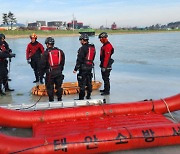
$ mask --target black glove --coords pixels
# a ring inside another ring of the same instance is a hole
[[[31,63],[31,59],[27,59],[27,63],[30,64]]]
[[[12,53],[12,50],[11,49],[7,50],[10,52],[8,53]]]
[[[10,53],[9,59],[10,58],[14,57],[15,59],[16,54]]]

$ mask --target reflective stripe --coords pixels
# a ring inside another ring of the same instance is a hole
[[[89,46],[88,57],[87,55],[87,60],[90,60],[91,54],[91,50]]]
[[[87,60],[86,64],[91,65],[93,62],[95,55],[95,48],[92,46],[91,45],[88,49],[88,53],[86,57],[86,62]]]
[[[49,53],[50,59],[50,66],[54,66],[52,57],[52,53],[51,52]]]
[[[58,54],[59,52],[58,57],[59,55],[59,65],[61,61],[61,54],[59,50]]]

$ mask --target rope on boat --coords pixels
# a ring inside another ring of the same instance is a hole
[[[43,96],[42,94],[37,101],[32,105],[28,107],[22,109],[24,109],[25,110],[33,107],[40,101]],[[38,84],[36,88],[37,88],[38,90],[39,86]],[[44,89],[43,94],[45,91]]]
[[[11,152],[8,154],[15,154],[25,152],[29,152],[31,150],[35,150],[35,149],[43,147],[48,146],[54,145],[54,142],[49,142],[45,141],[45,145],[44,143],[42,144],[37,145],[32,147],[22,149],[17,151]],[[120,141],[118,140],[120,139],[103,139],[105,140],[100,140],[92,142],[87,142],[90,143],[99,143],[106,142],[104,143],[111,142]],[[73,142],[67,142],[65,146],[72,145],[82,144],[86,144],[88,143],[83,141],[75,142],[71,141]],[[131,133],[130,135],[131,136],[125,139],[129,140],[127,139],[133,139],[131,140],[136,139],[144,139],[144,137],[138,136],[140,137],[135,136],[137,137],[132,137]],[[157,136],[153,138],[162,138],[171,137],[174,135],[166,135],[164,136]],[[61,144],[62,146],[62,143]]]
[[[167,103],[164,99],[161,99],[164,103],[165,104],[168,111],[168,112],[173,120],[177,122],[178,122],[173,116],[171,113],[171,112]]]

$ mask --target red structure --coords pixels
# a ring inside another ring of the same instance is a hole
[[[112,31],[113,30],[116,30],[117,28],[117,24],[116,26],[115,21],[111,26]]]
[[[75,29],[79,29],[83,27],[83,23],[81,22],[77,22],[77,20],[72,20],[72,22],[67,23],[67,27],[70,29],[74,28]]]
[[[180,109],[180,94],[174,96],[158,100],[154,100],[134,102],[109,104],[65,108],[36,111],[19,111],[0,108],[0,125],[3,126],[27,128],[32,128],[34,137],[30,138],[14,137],[0,134],[0,153],[39,153],[47,154],[60,153],[68,153],[72,154],[76,153],[80,154],[97,153],[102,153],[114,151],[161,146],[180,144],[180,123],[166,118],[163,114],[169,112],[175,111]]]
[[[49,29],[49,31],[52,30],[57,30],[57,27],[51,27],[44,26],[40,27],[40,30],[48,31]]]

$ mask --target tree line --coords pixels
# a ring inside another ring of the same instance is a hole
[[[2,19],[4,20],[2,20],[3,24],[4,24],[8,26],[10,26],[11,31],[12,29],[12,27],[14,23],[17,23],[17,21],[14,15],[10,10],[8,13],[3,13]]]

